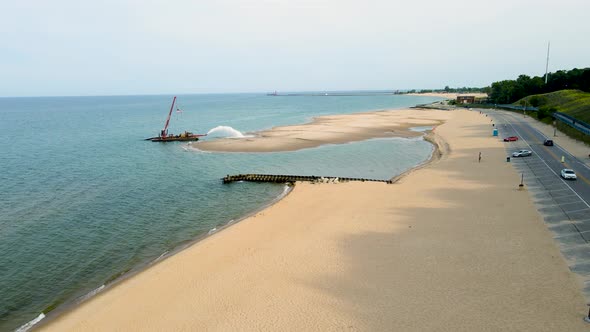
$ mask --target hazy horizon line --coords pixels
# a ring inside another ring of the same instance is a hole
[[[444,90],[444,88],[414,88],[410,89],[355,89],[333,90],[272,90],[268,91],[246,92],[205,92],[183,93],[141,93],[119,94],[106,94],[102,95],[100,94],[66,95],[34,95],[12,96],[0,96],[0,98],[55,98],[78,97],[122,97],[145,96],[171,96],[194,95],[212,95],[235,94],[255,94],[284,93],[301,93],[334,92],[405,92],[413,90],[417,91],[424,90]],[[476,87],[468,87],[472,89]],[[452,88],[456,90],[460,88]]]

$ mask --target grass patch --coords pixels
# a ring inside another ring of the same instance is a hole
[[[538,106],[540,110],[553,110],[566,114],[586,123],[590,123],[590,93],[585,92],[578,90],[562,90],[545,94],[534,95],[528,96],[514,103],[514,105],[521,105],[525,100],[528,105]],[[568,136],[590,145],[590,136],[583,133],[557,120],[557,128]],[[553,120],[550,116],[539,120],[545,123],[552,124]],[[536,117],[536,114],[531,114],[531,116]]]
[[[583,133],[565,124],[558,121],[557,122],[557,126],[556,124],[557,129],[564,133],[568,136],[572,138],[583,142],[587,145],[590,146],[590,136]]]
[[[521,102],[525,101],[529,105],[533,105],[537,104],[539,108],[553,108],[559,112],[564,113],[585,122],[590,123],[590,93],[585,92],[578,90],[561,90],[555,92],[544,94],[534,95],[528,96],[514,103],[514,105],[521,105]]]

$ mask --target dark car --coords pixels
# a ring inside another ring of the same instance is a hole
[[[546,146],[553,146],[554,144],[552,140],[550,139],[546,139],[543,144]]]

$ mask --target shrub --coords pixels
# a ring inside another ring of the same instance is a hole
[[[557,111],[554,107],[542,107],[538,110],[537,114],[537,118],[540,120],[544,119],[545,118],[550,117],[553,113]]]

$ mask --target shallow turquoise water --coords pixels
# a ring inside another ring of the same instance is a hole
[[[154,260],[161,255],[206,233],[210,230],[262,207],[285,191],[282,185],[242,183],[223,185],[219,179],[227,174],[246,173],[266,173],[380,178],[388,179],[425,160],[431,152],[431,145],[421,139],[382,139],[321,147],[286,153],[210,153],[185,150],[183,143],[153,143],[142,139],[157,134],[164,122],[172,96],[126,96],[111,97],[0,98],[0,247],[0,330],[12,330],[33,319],[49,307],[71,302],[123,273]],[[436,100],[436,98],[404,96],[322,97],[271,97],[252,94],[198,95],[179,96],[179,105],[184,111],[173,115],[170,132],[179,132],[186,129],[201,133],[220,125],[227,125],[243,132],[308,121],[314,116],[404,107]]]

